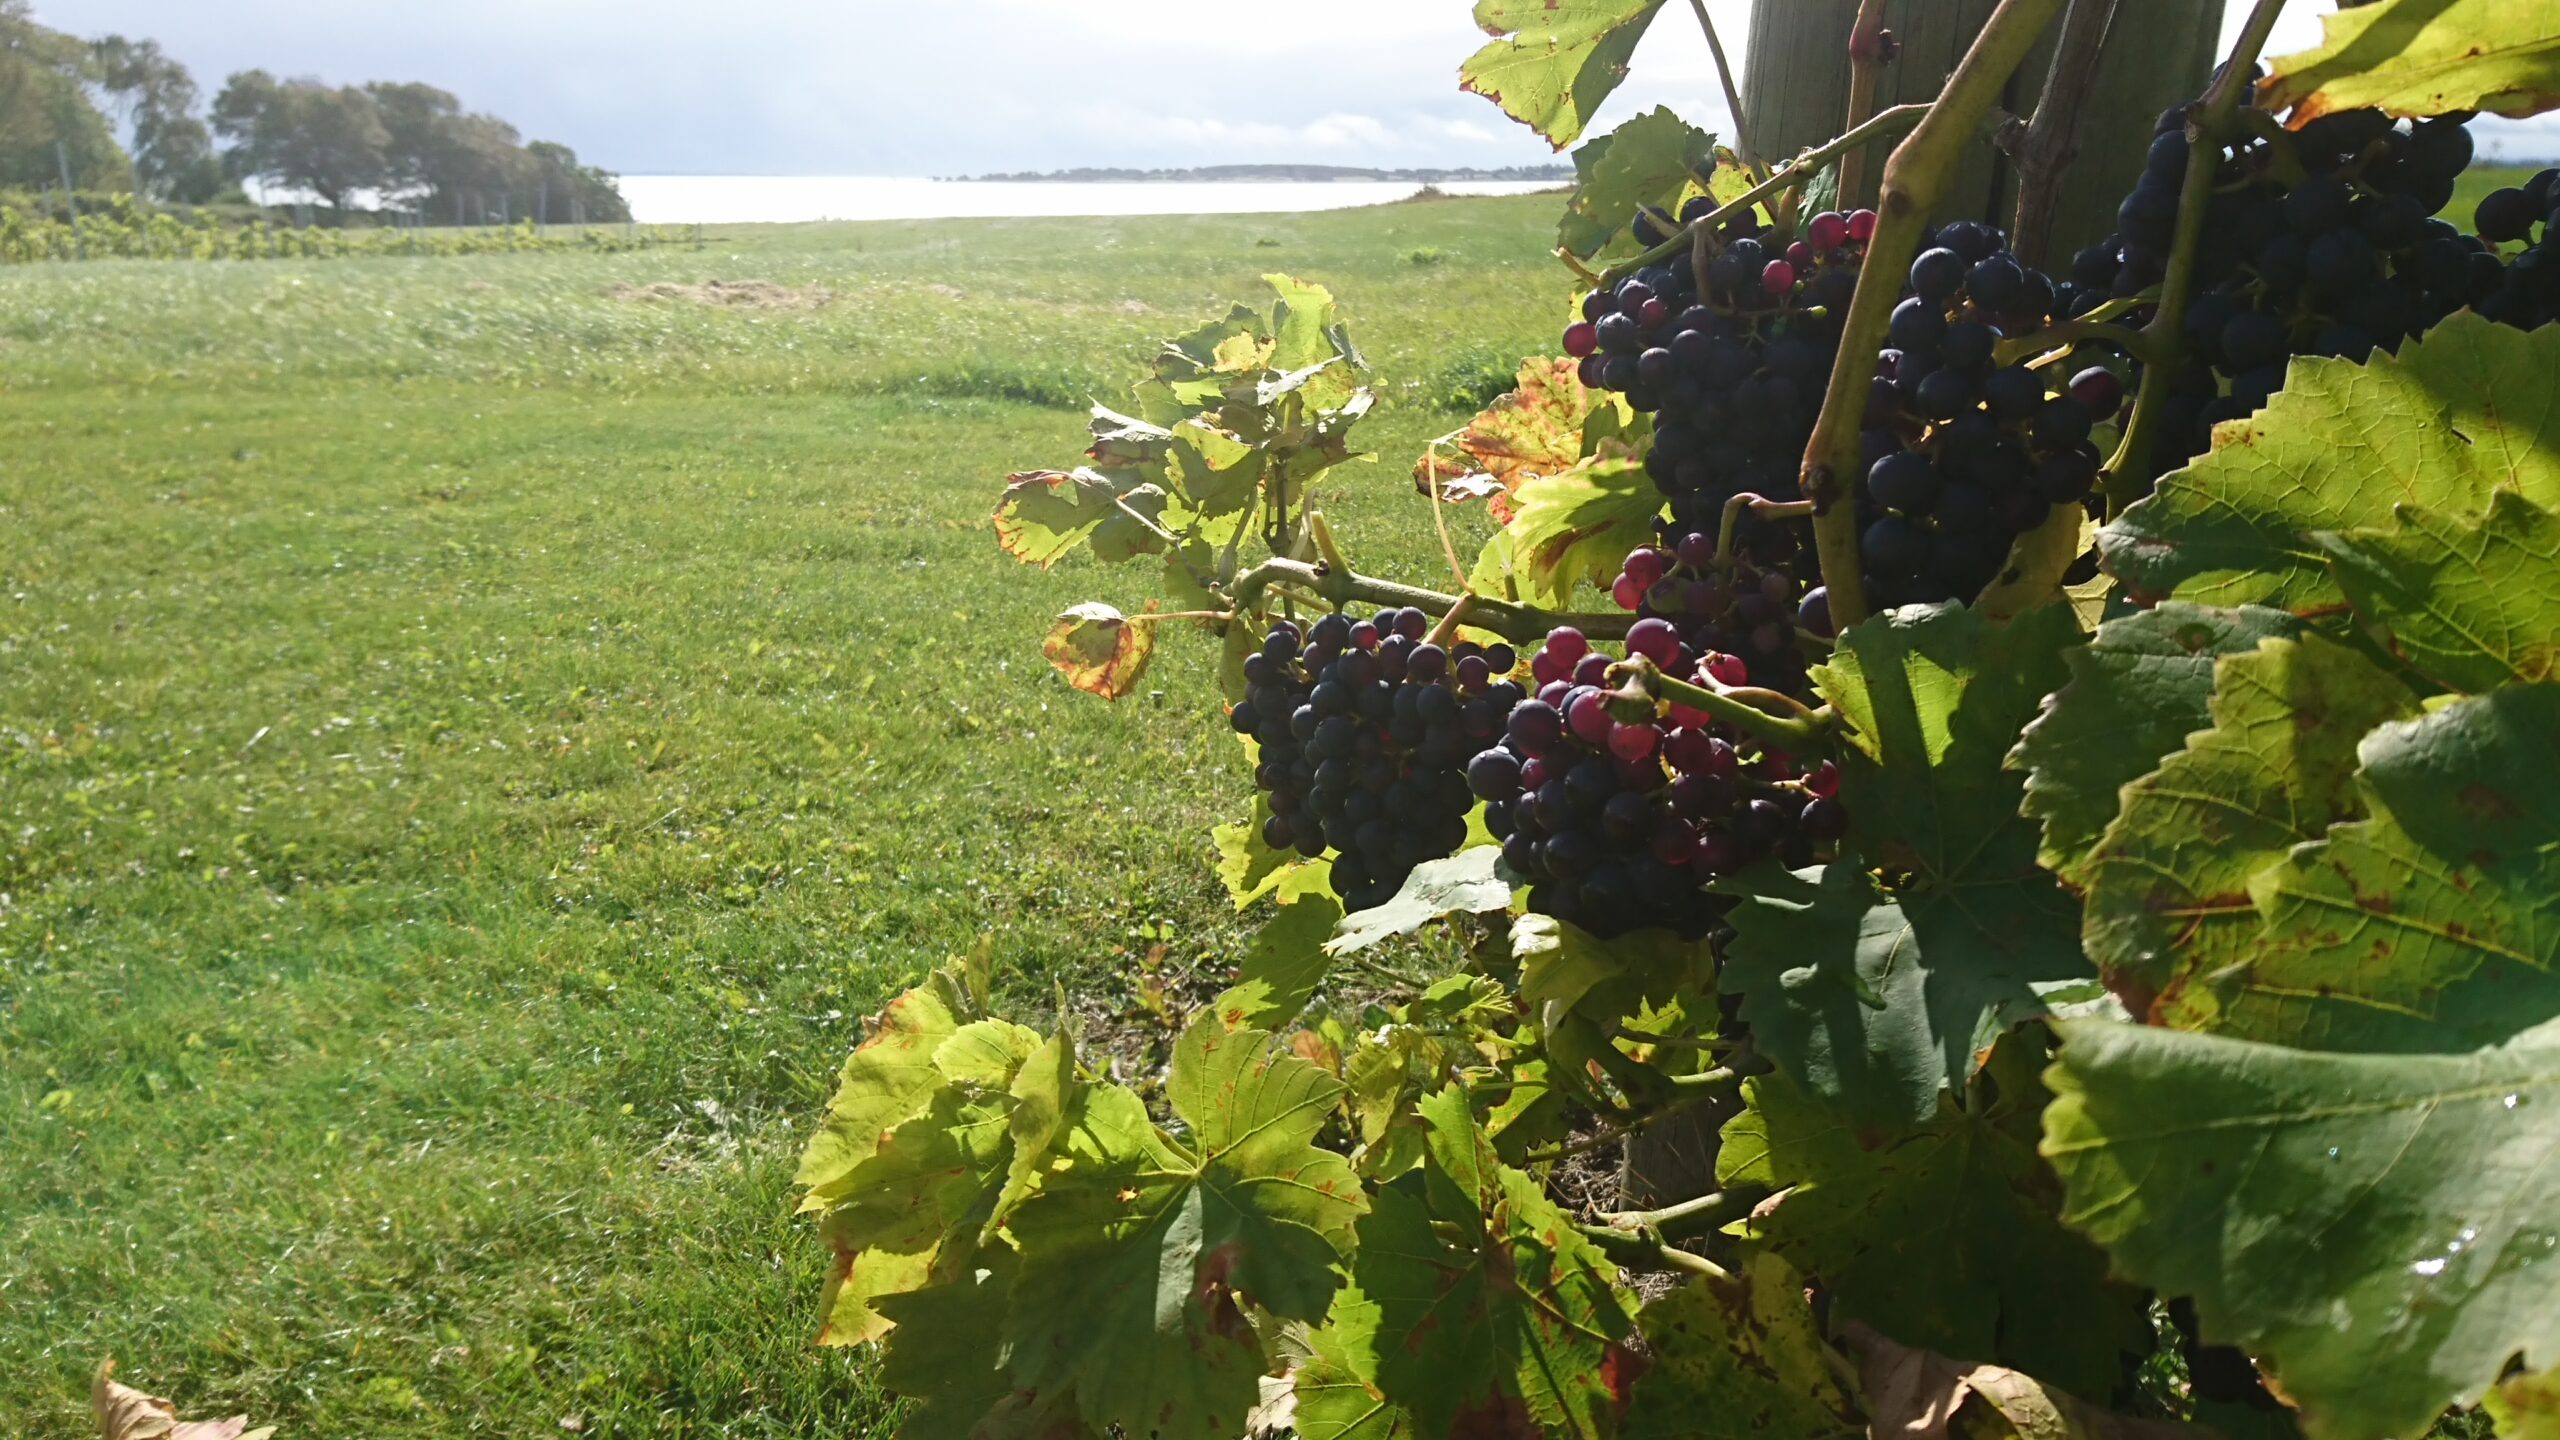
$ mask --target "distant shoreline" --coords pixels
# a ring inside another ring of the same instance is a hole
[[[1564,182],[1575,176],[1570,165],[1549,164],[1481,169],[1467,167],[1395,169],[1293,164],[1242,164],[1164,169],[1087,167],[1041,172],[992,173],[972,176],[938,177],[961,183],[1214,183],[1218,182],[1377,183]]]

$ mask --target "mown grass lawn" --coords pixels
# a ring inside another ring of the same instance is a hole
[[[1214,972],[1241,933],[1203,861],[1248,783],[1208,695],[1205,642],[1168,642],[1147,693],[1113,706],[1066,691],[1036,653],[1048,617],[1080,598],[1135,604],[1145,577],[1074,563],[1042,575],[995,554],[987,515],[1005,471],[1073,460],[1086,396],[1112,394],[1147,345],[1290,271],[1334,287],[1387,397],[1329,506],[1365,569],[1425,581],[1446,570],[1407,469],[1559,323],[1569,299],[1547,250],[1555,201],[1538,196],[1303,216],[778,227],[730,233],[702,251],[222,265],[95,264],[0,271],[0,1430],[46,1440],[85,1433],[87,1374],[104,1353],[196,1414],[245,1410],[298,1436],[544,1435],[792,1436],[872,1433],[888,1414],[856,1356],[810,1348],[822,1257],[788,1212],[795,1151],[865,1013],[931,964],[987,943],[1018,1004],[1113,1003],[1145,954]],[[752,278],[832,297],[798,309],[617,297],[615,288]]]
[[[1124,990],[1141,953],[1215,967],[1239,933],[1203,857],[1246,781],[1208,696],[1205,641],[1168,643],[1150,696],[1109,705],[1063,688],[1036,649],[1049,616],[1080,598],[1138,601],[1145,577],[1076,564],[1042,575],[995,553],[987,518],[1004,472],[1075,459],[1085,398],[1122,384],[1148,342],[1255,293],[1276,268],[1334,285],[1389,397],[1336,501],[1366,564],[1423,579],[1445,569],[1406,474],[1420,447],[1548,330],[1566,299],[1542,246],[1551,200],[1415,205],[1316,217],[791,227],[732,234],[702,252],[224,265],[103,264],[0,271],[0,1430],[45,1438],[86,1432],[86,1376],[102,1354],[196,1413],[247,1410],[298,1435],[586,1434],[762,1436],[866,1433],[885,1416],[856,1356],[810,1348],[821,1257],[786,1193],[795,1152],[866,1012],[926,967],[986,940],[1023,1004]],[[801,310],[614,298],[610,288],[718,278],[826,287],[833,301]]]

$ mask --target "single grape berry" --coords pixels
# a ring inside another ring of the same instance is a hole
[[[1967,272],[1966,262],[1954,250],[1941,247],[1923,251],[1913,262],[1909,278],[1912,289],[1920,299],[1941,304],[1952,297],[1964,282]]]
[[[1578,359],[1592,355],[1597,350],[1599,342],[1596,326],[1588,322],[1581,322],[1568,327],[1563,336],[1563,347],[1567,356]]]
[[[2069,394],[2093,415],[2113,416],[2121,405],[2124,393],[2123,381],[2113,372],[2097,365],[2081,370],[2070,379]]]
[[[1878,216],[1874,210],[1863,208],[1850,213],[1847,219],[1847,229],[1850,240],[1863,245],[1871,240],[1877,226]]]
[[[1796,266],[1785,259],[1776,259],[1768,262],[1761,272],[1761,284],[1764,291],[1773,296],[1782,296],[1791,292],[1796,282]]]

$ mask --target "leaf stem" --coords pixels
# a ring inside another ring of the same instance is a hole
[[[1950,181],[1975,130],[2005,84],[2056,14],[2062,0],[2001,0],[1936,101],[1887,161],[1877,208],[1879,217],[1847,317],[1819,419],[1804,455],[1801,490],[1815,505],[1816,542],[1835,629],[1845,631],[1867,615],[1854,493],[1862,423],[1876,356],[1928,217]]]
[[[1435,616],[1445,616],[1460,603],[1461,597],[1341,570],[1322,569],[1305,561],[1278,557],[1261,562],[1237,578],[1230,592],[1238,611],[1251,608],[1262,592],[1277,585],[1305,590],[1337,609],[1355,602],[1417,608]],[[1635,617],[1561,612],[1475,594],[1464,622],[1520,643],[1537,639],[1558,626],[1572,626],[1595,638],[1622,639]]]
[[[1597,283],[1604,287],[1653,264],[1661,263],[1693,249],[1696,231],[1711,232],[1728,220],[1749,211],[1761,201],[1783,191],[1800,188],[1831,158],[1847,155],[1880,138],[1909,129],[1924,120],[1931,106],[1913,104],[1894,107],[1879,113],[1840,137],[1807,151],[1774,172],[1769,179],[1693,223],[1663,243],[1630,260],[1618,264],[1598,277]]]
[[[1704,0],[1690,0],[1691,7],[1705,35],[1732,118],[1735,150],[1744,167],[1756,182],[1768,178],[1748,138],[1741,95],[1717,32]]]
[[[2285,0],[2257,0],[2233,47],[2188,123],[2189,158],[2181,189],[2177,225],[2156,308],[2144,332],[2150,355],[2130,418],[2101,476],[2111,514],[2147,496],[2158,473],[2156,432],[2174,374],[2184,359],[2184,314],[2193,295],[2203,227],[2225,140],[2234,128],[2234,116],[2251,81],[2255,63],[2282,10]]]
[[[1647,693],[1660,700],[1701,711],[1798,756],[1823,749],[1834,718],[1828,707],[1808,711],[1792,698],[1756,688],[1751,692],[1794,706],[1800,713],[1792,716],[1774,713],[1740,699],[1734,692],[1703,687],[1665,674],[1648,657],[1637,655],[1609,667],[1610,678],[1630,678]]]

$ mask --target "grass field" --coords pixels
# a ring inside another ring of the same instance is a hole
[[[1075,599],[1138,600],[1140,577],[1075,563],[1047,576],[998,557],[986,521],[1002,473],[1074,457],[1087,395],[1114,391],[1143,347],[1287,270],[1335,287],[1388,399],[1331,502],[1364,569],[1427,580],[1443,567],[1405,473],[1424,442],[1549,337],[1568,297],[1545,251],[1555,200],[1534,196],[1291,217],[769,227],[694,252],[222,265],[99,264],[0,271],[0,1431],[46,1440],[86,1433],[86,1376],[103,1353],[195,1413],[246,1410],[299,1436],[599,1435],[862,1435],[886,1415],[856,1356],[809,1348],[820,1261],[786,1194],[795,1151],[866,1011],[935,961],[989,939],[1017,999],[1115,993],[1150,946],[1213,968],[1238,935],[1202,859],[1247,782],[1208,700],[1204,644],[1170,642],[1149,695],[1111,706],[1066,691],[1036,653],[1047,618]],[[831,291],[818,307],[717,306],[609,292],[723,278]]]
[[[1452,417],[1438,402],[1535,346],[1566,299],[1540,243],[1552,200],[1402,206],[1320,217],[809,227],[753,231],[698,253],[186,266],[113,263],[0,272],[0,1316],[0,1431],[47,1438],[84,1431],[86,1373],[103,1352],[196,1410],[248,1410],[299,1435],[543,1434],[710,1435],[862,1434],[883,1412],[853,1355],[810,1349],[820,1258],[785,1193],[795,1152],[866,1012],[925,967],[988,937],[1021,998],[1112,988],[1160,937],[1179,961],[1221,955],[1236,931],[1204,862],[1207,832],[1248,784],[1207,696],[1205,641],[1167,644],[1161,699],[1107,704],[1064,689],[1036,650],[1049,616],[1079,598],[1137,601],[1142,577],[1076,564],[1046,576],[998,556],[986,521],[1005,471],[1075,459],[1085,398],[1123,384],[1144,348],[1287,270],[1334,285],[1390,396],[1335,504],[1369,565],[1428,579],[1436,552],[1405,470]],[[612,298],[611,286],[749,278],[834,292],[809,310]]]

